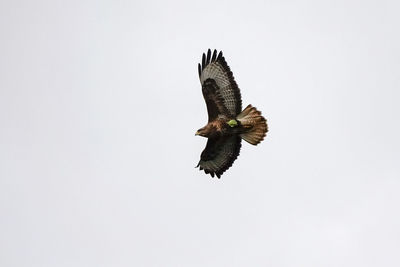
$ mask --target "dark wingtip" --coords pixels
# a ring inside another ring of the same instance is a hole
[[[211,50],[209,49],[208,48],[206,60],[206,64],[207,66],[210,62],[211,58]]]
[[[200,64],[199,62],[198,69],[199,76],[201,79],[201,75],[204,70],[210,63],[218,61],[224,62],[223,53],[224,52],[220,51],[218,52],[215,48],[213,51],[210,49],[208,49],[207,52],[202,54],[202,59]]]
[[[218,50],[214,49],[212,57],[211,62],[214,62],[216,59],[217,55],[217,51]]]
[[[218,55],[217,60],[218,60],[223,58],[223,53],[221,50]]]
[[[201,64],[199,62],[198,67],[198,72],[200,78],[201,76],[201,70],[202,72],[201,68]]]
[[[201,75],[201,71],[203,71],[207,65],[223,57],[222,51],[218,52],[215,48],[213,52],[211,51],[213,50],[209,49],[208,48],[207,53],[203,53],[202,57],[202,61],[200,65],[199,63],[199,76]]]

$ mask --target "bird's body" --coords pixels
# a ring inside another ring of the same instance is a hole
[[[207,107],[209,119],[207,125],[197,131],[195,134],[208,138],[207,144],[201,155],[201,157],[198,167],[213,177],[215,175],[219,178],[233,163],[239,154],[241,146],[241,139],[243,139],[251,144],[256,145],[263,140],[268,129],[265,119],[257,109],[249,105],[242,111],[242,104],[240,91],[226,62],[221,52],[217,55],[216,49],[211,57],[211,50],[208,50],[207,56],[203,53],[202,64],[199,64],[199,76],[202,87],[203,94]]]

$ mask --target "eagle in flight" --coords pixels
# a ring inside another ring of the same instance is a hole
[[[206,103],[208,114],[208,121],[207,125],[197,131],[196,135],[202,136],[208,138],[206,146],[202,153],[197,167],[214,177],[215,175],[219,178],[229,168],[230,168],[240,153],[241,143],[242,139],[253,145],[257,145],[263,140],[266,135],[268,128],[266,120],[256,108],[249,104],[242,112],[242,103],[240,90],[235,81],[232,73],[223,56],[222,51],[218,53],[215,49],[211,55],[211,50],[209,49],[206,56],[203,52],[202,63],[198,65],[198,71],[204,99]]]

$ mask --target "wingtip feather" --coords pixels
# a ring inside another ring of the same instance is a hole
[[[216,59],[217,55],[217,51],[218,50],[214,49],[212,57],[211,62],[214,62]]]
[[[217,57],[217,61],[218,60],[223,58],[223,53],[224,52],[220,51]]]
[[[200,78],[201,76],[201,70],[202,72],[201,68],[201,65],[202,64],[198,63],[198,73]]]
[[[211,50],[209,49],[208,48],[206,60],[206,64],[207,66],[210,62],[211,58]]]

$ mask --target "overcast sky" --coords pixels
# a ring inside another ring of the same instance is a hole
[[[400,5],[398,1],[92,1],[22,1],[0,1],[0,266],[68,266],[219,267],[264,266],[285,267],[400,266],[400,105]],[[214,179],[195,168],[206,142],[205,138],[194,136],[195,131],[206,124],[207,114],[197,74],[197,64],[207,48],[222,50],[242,92],[243,105],[254,104],[268,119],[270,131],[266,139],[256,147],[244,143],[239,158],[220,180]]]

